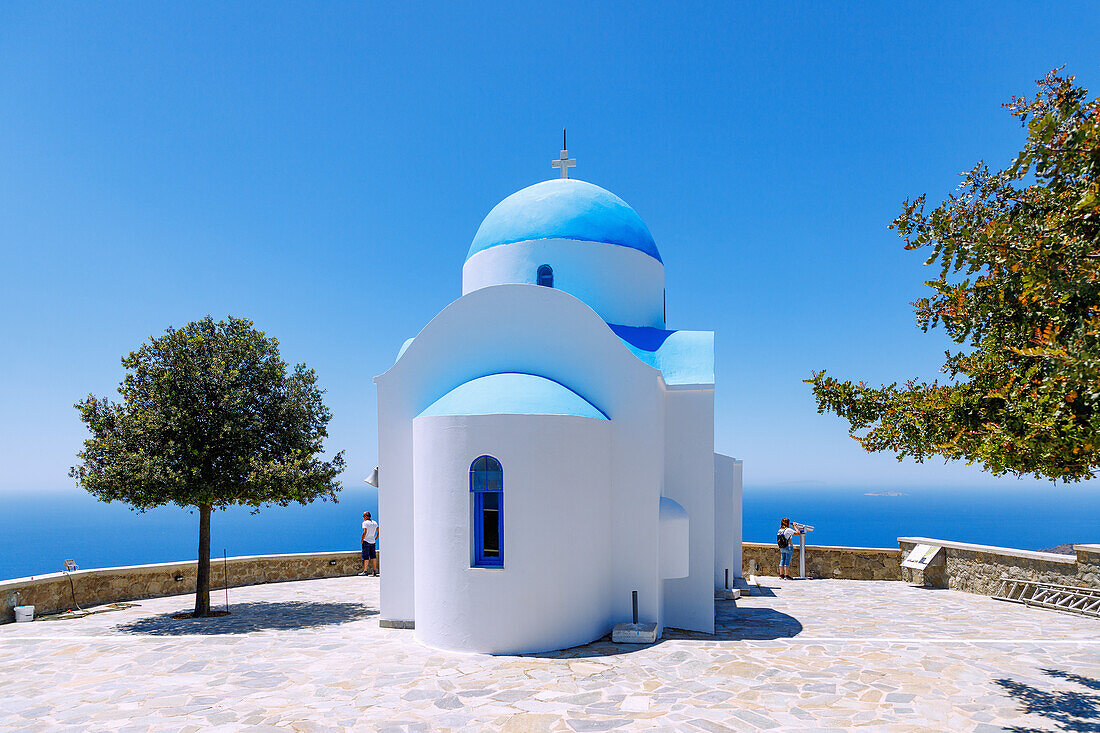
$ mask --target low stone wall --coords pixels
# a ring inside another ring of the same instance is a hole
[[[1100,588],[1100,545],[1091,544],[1087,545],[1075,545],[1075,550],[1077,561],[1077,585],[1094,588]]]
[[[194,593],[196,585],[197,560],[100,569],[79,570],[69,574],[59,573],[0,581],[0,624],[14,621],[14,607],[18,605],[34,605],[36,615],[55,613],[76,608],[76,603],[85,608],[109,603],[165,596]],[[363,569],[359,551],[231,557],[224,564],[228,574],[230,587],[296,580],[353,575]],[[225,588],[223,560],[211,558],[211,590]]]
[[[1065,585],[1100,588],[1100,545],[1075,545],[1075,555],[1065,555],[915,537],[908,537],[897,540],[905,556],[918,544],[944,547],[945,562],[922,571],[903,568],[902,579],[910,582],[986,595],[995,594],[1003,577]]]
[[[901,580],[900,549],[823,546],[809,544],[806,548],[806,570],[808,577],[863,580]],[[780,556],[779,548],[773,543],[754,543],[744,542],[742,546],[743,574],[777,575]],[[798,548],[795,549],[791,567],[793,573],[798,573],[799,561]]]

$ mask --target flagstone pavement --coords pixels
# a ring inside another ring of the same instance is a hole
[[[378,624],[378,580],[352,576],[230,589],[230,616],[199,621],[169,618],[194,603],[192,595],[146,600],[135,607],[75,619],[0,626],[0,729],[36,731],[438,730],[573,731],[628,730],[802,730],[961,731],[1038,730],[1100,731],[1100,620],[1034,609],[958,592],[918,588],[899,582],[764,580],[764,595],[716,603],[718,627],[714,636],[669,630],[658,644],[638,647],[601,642],[545,655],[499,657],[441,652],[417,644],[411,631],[382,629]]]

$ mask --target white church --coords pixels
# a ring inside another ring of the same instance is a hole
[[[574,161],[564,149],[555,164],[561,177],[524,188],[495,205],[476,231],[462,270],[462,294],[402,346],[393,367],[375,379],[378,394],[379,508],[384,547],[380,622],[387,627],[411,628],[420,642],[439,649],[500,654],[550,651],[592,642],[632,616],[632,591],[637,591],[640,622],[703,632],[714,631],[714,591],[741,574],[741,462],[714,452],[714,333],[667,329],[663,259],[644,221],[621,198],[598,186],[568,177]]]

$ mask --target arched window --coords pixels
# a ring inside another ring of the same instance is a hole
[[[537,284],[540,286],[553,287],[553,271],[551,266],[543,264],[537,269]]]
[[[474,460],[470,468],[470,486],[473,508],[473,542],[472,565],[476,567],[503,567],[503,472],[500,462],[491,456],[483,455]]]

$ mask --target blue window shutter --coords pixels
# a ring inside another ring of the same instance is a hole
[[[503,495],[503,472],[499,461],[490,456],[479,456],[470,466],[470,487],[473,503],[473,567],[503,567],[504,556]]]

